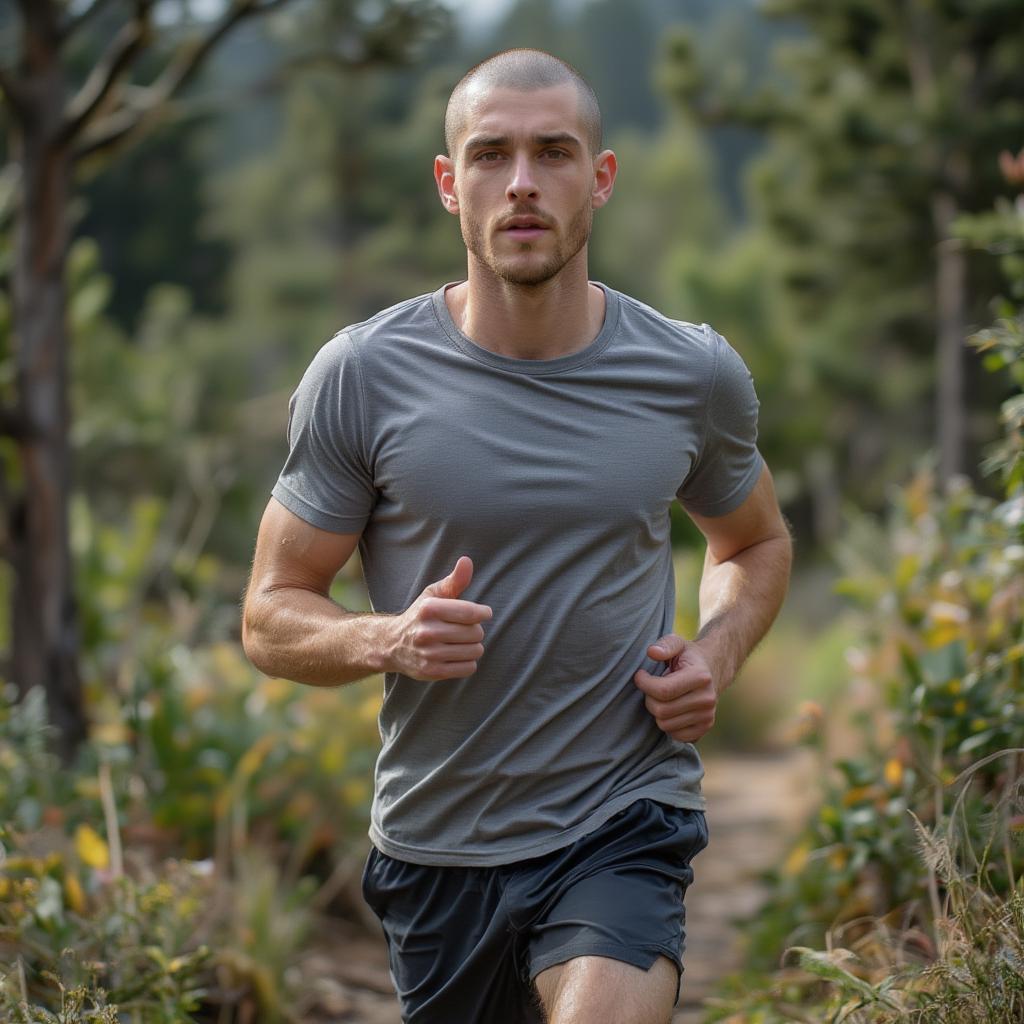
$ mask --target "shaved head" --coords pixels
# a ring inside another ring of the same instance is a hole
[[[572,65],[542,50],[530,49],[510,49],[491,56],[470,69],[455,87],[449,99],[445,116],[445,139],[448,155],[454,159],[459,138],[465,129],[469,102],[473,94],[495,88],[526,92],[570,84],[577,92],[579,114],[593,155],[601,149],[601,115],[596,95],[589,84]]]

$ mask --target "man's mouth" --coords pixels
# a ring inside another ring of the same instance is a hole
[[[521,240],[527,240],[539,237],[549,230],[547,223],[539,217],[525,215],[508,218],[501,225],[500,230],[509,236]]]

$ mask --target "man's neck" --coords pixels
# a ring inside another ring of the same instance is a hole
[[[535,286],[514,285],[501,279],[470,257],[468,280],[447,290],[444,296],[450,313],[460,330],[478,345],[497,354],[524,359],[551,359],[581,350],[591,343],[600,332],[605,317],[605,297],[602,289],[588,282],[585,261],[571,261],[554,278]]]

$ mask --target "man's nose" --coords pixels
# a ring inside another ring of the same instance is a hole
[[[538,192],[536,180],[533,174],[533,170],[530,159],[524,155],[515,158],[512,168],[512,174],[506,189],[506,195],[509,200],[528,198],[535,198]]]

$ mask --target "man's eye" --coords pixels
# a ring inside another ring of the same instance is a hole
[[[476,160],[484,162],[493,162],[500,158],[500,154],[493,151],[487,151],[477,155]]]
[[[545,150],[544,153],[545,158],[550,159],[559,160],[566,157],[568,154],[562,150],[552,149],[554,150]]]

